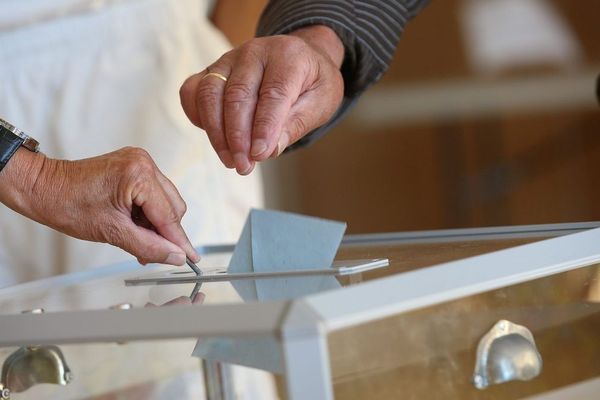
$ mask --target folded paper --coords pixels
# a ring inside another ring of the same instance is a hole
[[[289,270],[326,268],[331,266],[340,244],[346,227],[345,223],[283,212],[266,210],[251,210],[230,260],[228,272],[267,272]],[[277,346],[271,345],[275,338],[244,339],[224,339],[217,338],[198,341],[193,355],[201,358],[243,365],[275,372],[282,372],[282,359]],[[338,281],[333,276],[312,276],[251,280],[231,281],[231,283],[245,301],[264,301],[294,298],[339,287]]]

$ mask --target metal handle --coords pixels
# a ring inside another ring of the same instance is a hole
[[[500,320],[481,338],[477,350],[477,355],[473,378],[473,383],[476,388],[483,389],[491,385],[517,380],[524,381],[530,380],[538,376],[542,369],[542,358],[536,346],[532,333],[525,327],[506,320]]]
[[[5,400],[10,400],[10,391],[9,389],[4,387],[2,383],[0,383],[0,399]]]
[[[0,400],[10,399],[10,392],[22,392],[40,383],[50,383],[64,385],[69,384],[73,377],[62,352],[57,346],[22,346],[10,355],[3,363],[0,378]],[[42,308],[23,311],[24,314],[41,314],[45,312]]]

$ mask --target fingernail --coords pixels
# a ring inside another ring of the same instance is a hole
[[[193,254],[192,255],[192,261],[195,263],[199,262],[201,258],[199,254],[194,250]]]
[[[225,150],[218,153],[218,155],[221,160],[226,167],[231,169],[235,167],[235,164],[233,160],[230,152]]]
[[[262,139],[257,139],[253,141],[250,154],[252,155],[250,156],[256,157],[262,154],[266,151],[268,146],[267,145],[266,141]]]
[[[288,135],[284,133],[285,134],[282,134],[278,142],[278,151],[277,156],[281,155],[288,145]]]
[[[233,156],[234,162],[235,160],[236,169],[239,174],[244,175],[248,174],[252,170],[253,166],[248,159],[243,153],[237,153]]]
[[[251,161],[247,169],[243,171],[239,171],[237,172],[241,175],[246,175],[250,174],[253,170],[255,166],[255,162],[253,161]]]
[[[166,259],[164,263],[172,265],[180,266],[186,263],[186,255],[183,253],[170,253]]]

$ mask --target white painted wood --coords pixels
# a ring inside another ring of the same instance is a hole
[[[221,305],[156,307],[125,310],[93,310],[66,312],[56,312],[40,314],[6,315],[0,317],[0,347],[30,345],[89,343],[96,342],[120,342],[184,338],[219,337],[247,337],[273,335],[278,333],[287,308],[287,302],[256,303]]]
[[[282,342],[284,357],[287,390],[288,398],[292,400],[333,400],[333,389],[327,341],[327,334],[322,323],[315,312],[300,300],[292,305],[284,323],[282,333]]]

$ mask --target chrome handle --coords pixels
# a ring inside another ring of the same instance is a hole
[[[11,392],[22,392],[40,383],[50,383],[64,385],[70,383],[73,377],[62,352],[57,346],[34,346],[22,346],[11,354],[3,363],[0,378],[0,399],[4,400],[9,399]],[[23,311],[24,314],[39,314],[44,313],[44,309],[36,309]]]
[[[0,383],[0,399],[5,400],[10,400],[10,391],[9,389],[4,387],[2,383]]]
[[[484,389],[493,384],[498,384],[515,380],[526,381],[536,377],[542,372],[542,358],[536,346],[532,333],[525,327],[506,320],[500,320],[479,341],[474,372],[472,382],[477,389]]]

